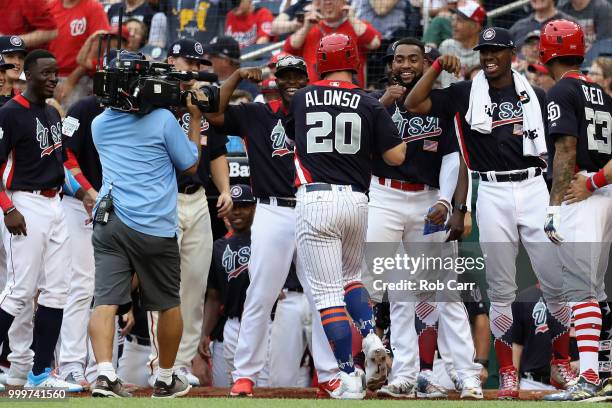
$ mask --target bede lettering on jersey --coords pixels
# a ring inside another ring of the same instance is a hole
[[[323,90],[323,100],[320,101],[316,90],[306,92],[305,98],[306,100],[306,107],[317,106],[332,106],[349,107],[356,110],[362,97],[360,95],[340,90]]]
[[[585,85],[580,85],[587,101],[592,103],[593,104],[604,105],[604,102],[602,90],[598,88],[594,87],[590,87]]]

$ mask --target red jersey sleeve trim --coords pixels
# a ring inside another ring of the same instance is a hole
[[[17,103],[28,109],[30,108],[30,102],[21,94],[17,95],[13,98]]]
[[[572,72],[573,73],[569,73],[563,76],[563,78],[571,78],[581,80],[588,83],[593,83],[593,80],[589,77],[585,75],[580,73]]]
[[[80,168],[80,166],[73,151],[69,148],[65,148],[67,157],[68,157],[66,161],[64,163],[65,167],[71,170],[75,168],[81,169]]]

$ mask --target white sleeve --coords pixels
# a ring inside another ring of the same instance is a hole
[[[447,154],[443,156],[439,175],[440,193],[439,199],[451,203],[457,184],[459,173],[459,152],[452,152],[454,153]]]
[[[467,211],[470,212],[472,211],[471,204],[472,206],[472,191],[473,183],[472,176],[472,172],[469,168],[467,169],[468,175],[468,189],[466,199],[466,203]]]

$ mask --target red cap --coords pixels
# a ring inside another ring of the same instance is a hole
[[[262,81],[261,86],[261,92],[265,94],[268,93],[273,93],[278,91],[278,88],[275,77],[271,77]]]
[[[486,10],[478,3],[472,0],[468,0],[462,5],[458,7],[455,11],[456,13],[460,14],[466,18],[474,21],[482,25],[483,25],[486,20]]]
[[[547,23],[541,32],[539,47],[540,62],[545,64],[555,57],[566,56],[572,56],[583,57],[585,53],[585,42],[584,33],[580,25],[572,21],[564,20],[554,20]]]
[[[537,73],[535,72],[549,75],[549,71],[546,66],[545,66],[541,64],[529,64],[527,70],[532,73]]]

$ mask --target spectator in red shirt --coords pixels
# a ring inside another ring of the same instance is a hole
[[[58,27],[58,37],[51,42],[49,49],[56,57],[59,70],[59,83],[56,89],[56,97],[65,107],[92,93],[92,82],[90,77],[86,75],[86,70],[77,64],[76,58],[80,49],[87,39],[95,32],[99,30],[111,31],[103,6],[96,0],[51,0],[51,13]]]
[[[86,69],[87,74],[94,74],[98,61],[98,45],[99,41],[102,41],[102,53],[104,53],[107,48],[108,36],[101,37],[110,32],[103,30],[99,30],[91,35],[85,42],[77,55],[76,60],[80,66]],[[110,39],[110,49],[127,49],[126,45],[130,36],[128,29],[124,23],[121,33],[122,40],[120,45],[119,42],[118,30],[115,26],[112,31],[113,36]],[[101,55],[102,58],[105,55]]]
[[[264,44],[270,41],[271,33],[270,35],[271,24],[274,18],[271,12],[264,7],[254,7],[251,0],[241,0],[236,8],[229,11],[226,18],[225,29],[225,35],[234,37],[238,42],[241,48],[247,47],[256,44]]]
[[[307,63],[310,82],[320,79],[315,68],[317,48],[322,37],[334,32],[347,35],[355,41],[359,50],[360,65],[358,75],[358,82],[360,87],[364,87],[365,78],[364,69],[368,51],[376,49],[380,46],[380,33],[367,22],[357,19],[354,15],[354,9],[350,8],[345,0],[320,0],[320,8],[310,10],[304,17],[304,25],[285,41],[284,50],[290,54],[302,56]]]
[[[17,35],[21,37],[27,48],[47,48],[48,43],[56,37],[58,33],[55,22],[52,17],[49,11],[49,6],[46,0],[0,0],[0,31],[0,35]]]

